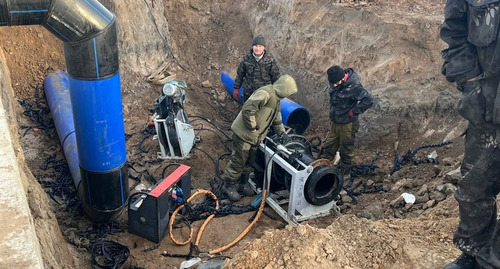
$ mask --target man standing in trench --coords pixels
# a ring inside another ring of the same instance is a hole
[[[461,95],[458,105],[458,111],[468,122],[465,138],[465,152],[461,167],[462,179],[458,182],[455,197],[459,205],[460,220],[452,242],[463,252],[457,259],[444,268],[448,269],[479,268],[500,268],[500,223],[497,219],[497,208],[496,197],[500,190],[500,89],[500,45],[498,41],[500,18],[500,0],[448,0],[446,4],[444,22],[441,29],[440,36],[449,46],[441,52],[444,60],[442,71],[448,81],[456,83]]]
[[[255,90],[263,86],[274,83],[280,77],[280,71],[277,62],[271,54],[266,49],[266,39],[261,35],[257,35],[252,42],[252,48],[240,63],[237,70],[237,75],[235,79],[233,93],[233,98],[240,101],[240,87],[243,87],[243,100],[246,101]]]
[[[254,92],[243,105],[241,110],[232,124],[231,128],[233,132],[233,144],[232,154],[224,172],[222,176],[223,183],[222,190],[228,197],[231,201],[239,201],[242,197],[238,192],[237,185],[241,175],[244,171],[251,171],[255,159],[259,144],[264,140],[270,127],[273,127],[275,133],[283,138],[285,131],[282,121],[280,100],[289,96],[297,92],[297,87],[294,79],[288,75],[283,75],[273,84],[261,87]],[[244,188],[242,192],[248,195]]]
[[[331,122],[325,143],[322,149],[319,157],[333,160],[338,149],[340,154],[341,162],[341,166],[345,180],[349,180],[354,153],[355,136],[359,128],[358,116],[363,113],[372,106],[373,100],[370,94],[361,84],[355,71],[351,68],[344,69],[337,65],[331,67],[327,70],[327,74],[329,83],[330,107],[329,114]]]

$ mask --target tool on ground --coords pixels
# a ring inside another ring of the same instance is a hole
[[[295,225],[304,220],[330,215],[331,210],[339,211],[335,200],[342,189],[343,179],[342,172],[327,159],[317,159],[312,156],[311,145],[305,137],[293,134],[285,141],[281,141],[267,137],[265,143],[261,143],[255,166],[254,178],[249,181],[251,185],[257,193],[261,192],[263,187],[269,190],[269,195],[267,202],[282,218],[291,224]]]
[[[178,80],[171,80],[164,84],[161,96],[155,102],[153,119],[161,150],[158,154],[158,158],[163,159],[182,159],[189,158],[189,154],[195,142],[195,135],[193,126],[189,122],[188,117],[183,107],[185,100],[185,90],[187,86],[186,82]]]
[[[130,197],[128,207],[128,216],[129,232],[133,233],[157,243],[159,243],[167,233],[171,213],[181,204],[191,196],[191,167],[180,164],[172,173],[152,187],[148,192],[141,192],[135,193]]]

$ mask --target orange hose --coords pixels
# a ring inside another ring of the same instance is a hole
[[[170,218],[169,223],[169,235],[171,239],[175,244],[180,245],[185,245],[192,241],[191,240],[193,236],[194,231],[190,226],[190,233],[189,237],[186,241],[182,242],[177,241],[174,237],[172,230],[173,223],[175,219],[176,214],[182,209],[184,208],[184,204],[181,205],[175,209]],[[219,210],[219,203],[217,197],[211,191],[203,190],[198,190],[197,192],[193,194],[190,198],[187,199],[186,203],[188,203],[195,197],[202,194],[209,194],[214,200],[216,204],[215,210]],[[216,214],[211,214],[205,221],[201,227],[205,227],[208,223],[215,215]]]
[[[265,188],[263,191],[262,200],[260,205],[259,210],[255,218],[254,219],[242,233],[234,240],[230,243],[224,246],[214,250],[208,251],[210,252],[208,253],[213,255],[219,253],[228,249],[234,245],[242,239],[251,229],[256,222],[257,222],[261,215],[263,211],[266,200],[267,191]],[[199,235],[202,231],[200,229]],[[201,235],[197,236],[201,238]]]
[[[208,252],[212,255],[219,253],[228,249],[233,246],[243,238],[251,229],[259,219],[263,211],[266,200],[267,192],[264,188],[260,206],[256,216],[252,222],[248,225],[246,229],[239,234],[233,241],[226,245]],[[172,229],[173,222],[178,211],[182,209],[185,205],[181,205],[173,212],[169,221],[169,231],[170,237],[175,244],[180,245],[184,245],[188,244],[191,240],[193,235],[194,230],[190,227],[190,236],[186,241],[182,242],[177,241],[173,236]],[[198,232],[196,240],[193,246],[197,247],[201,239],[204,230],[210,221],[214,218],[215,214],[211,214],[205,221],[200,228]],[[217,198],[212,192],[204,190],[199,190],[186,201],[189,202],[196,196],[200,194],[210,194],[216,202],[216,211],[219,207],[219,203]]]

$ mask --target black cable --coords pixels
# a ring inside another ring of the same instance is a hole
[[[225,108],[220,102],[218,98],[218,93],[219,92],[215,91],[217,98],[212,95],[208,94],[210,93],[204,92],[204,93],[209,95],[211,98],[215,99],[219,109],[218,111],[219,115],[223,117],[226,122],[231,122],[234,120],[234,113]],[[233,116],[231,118],[225,115],[222,110]],[[207,102],[212,108],[212,109],[217,110],[211,106],[211,104]]]
[[[153,246],[145,249],[141,251],[144,252],[149,252],[155,250],[159,248],[159,244],[157,244]]]
[[[52,200],[58,204],[62,203],[55,197],[60,197],[64,202],[67,211],[71,212],[74,211],[78,211],[78,206],[81,204],[77,194],[69,167],[65,159],[56,160],[56,156],[55,154],[48,157],[40,168],[40,169],[45,170],[51,169],[52,175],[46,176],[54,180],[42,180],[44,176],[36,175],[37,180]]]
[[[198,118],[204,120],[213,126],[218,130],[227,138],[231,140],[233,139],[228,135],[218,126],[211,120],[206,117],[198,115],[193,115],[188,117],[193,118]],[[191,122],[195,120],[190,120]]]
[[[156,131],[155,126],[149,125],[141,132],[143,135],[143,137],[142,137],[137,145],[139,146],[140,151],[144,153],[148,153],[149,151],[149,149],[144,149],[143,146],[144,141],[150,137],[155,135],[156,133]]]
[[[23,115],[27,116],[33,122],[38,124],[34,126],[21,126],[22,129],[28,129],[24,132],[23,136],[27,134],[31,130],[37,129],[44,130],[49,137],[51,134],[51,130],[55,128],[54,123],[50,114],[50,109],[46,106],[42,106],[40,100],[39,96],[40,84],[37,84],[35,90],[35,95],[34,100],[35,98],[36,109],[26,100],[21,100],[17,101],[24,107]]]
[[[123,265],[128,258],[130,254],[129,248],[126,246],[116,242],[110,241],[100,241],[91,245],[91,262],[92,268],[116,269]]]
[[[167,257],[185,258],[187,260],[193,257],[195,257],[193,254],[195,247],[193,243],[191,241],[190,244],[189,253],[187,254],[175,254],[166,252],[166,251],[161,254],[162,256]]]
[[[320,149],[319,151],[318,146],[322,144],[322,141],[320,137],[318,136],[316,136],[312,138],[309,142],[311,145],[312,152],[320,152]],[[313,144],[313,141],[316,141],[314,140],[318,140],[317,144]]]
[[[427,163],[431,162],[433,163],[437,163],[437,160],[431,161],[426,161],[418,160],[414,159],[415,155],[422,149],[440,147],[453,143],[452,141],[448,141],[438,144],[433,144],[420,146],[415,149],[416,150],[411,151],[409,150],[404,156],[399,159],[397,150],[396,152],[395,150],[394,161],[394,167],[390,174],[391,175],[397,171],[401,169],[401,166],[411,162],[413,162],[415,166],[421,163]]]
[[[193,147],[193,150],[197,150],[202,152],[206,155],[211,159],[213,164],[214,164],[215,169],[217,169],[217,165],[215,160],[206,152],[205,151],[200,149],[200,148],[195,147],[194,149]]]
[[[102,241],[102,239],[108,235],[112,235],[114,234],[123,232],[123,230],[116,221],[111,221],[113,222],[105,223],[98,223],[94,224],[91,228],[84,231],[79,232],[78,235],[82,238],[88,239],[91,244],[101,241]]]
[[[180,166],[182,164],[178,163],[171,163],[166,166],[164,168],[161,175],[162,175],[162,179],[166,178],[165,177],[165,173],[168,168],[174,165]]]
[[[346,193],[352,200],[352,204],[357,204],[357,200],[355,196],[358,196],[364,193],[369,193],[383,191],[388,192],[382,187],[374,187],[371,191],[364,181],[359,181],[353,188],[354,179],[358,177],[363,175],[368,176],[374,176],[378,174],[374,171],[380,167],[374,163],[379,159],[380,155],[378,152],[370,164],[366,164],[356,165],[352,166],[350,173],[351,177],[348,183],[342,187]],[[363,184],[363,189],[358,192],[354,191],[361,186]]]
[[[221,174],[220,176],[221,171],[219,167],[220,160],[226,156],[228,156],[232,154],[231,152],[226,152],[228,153],[225,153],[219,156],[215,163],[215,174],[217,178],[220,178]]]
[[[203,131],[210,131],[216,135],[217,137],[221,142],[224,147],[225,147],[226,151],[231,151],[231,148],[228,147],[227,144],[228,141],[230,142],[230,140],[225,140],[222,139],[214,130],[205,128],[201,127],[203,128],[197,129],[194,130],[199,130],[198,134],[200,134],[202,130]]]

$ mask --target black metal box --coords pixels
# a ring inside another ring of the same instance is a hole
[[[146,193],[138,193],[131,196],[128,208],[128,216],[129,232],[140,236],[156,243],[159,243],[167,233],[170,216],[177,206],[175,202],[170,197],[175,186],[180,187],[186,200],[191,194],[191,167],[184,165],[180,165],[175,171],[152,187],[150,191]]]

